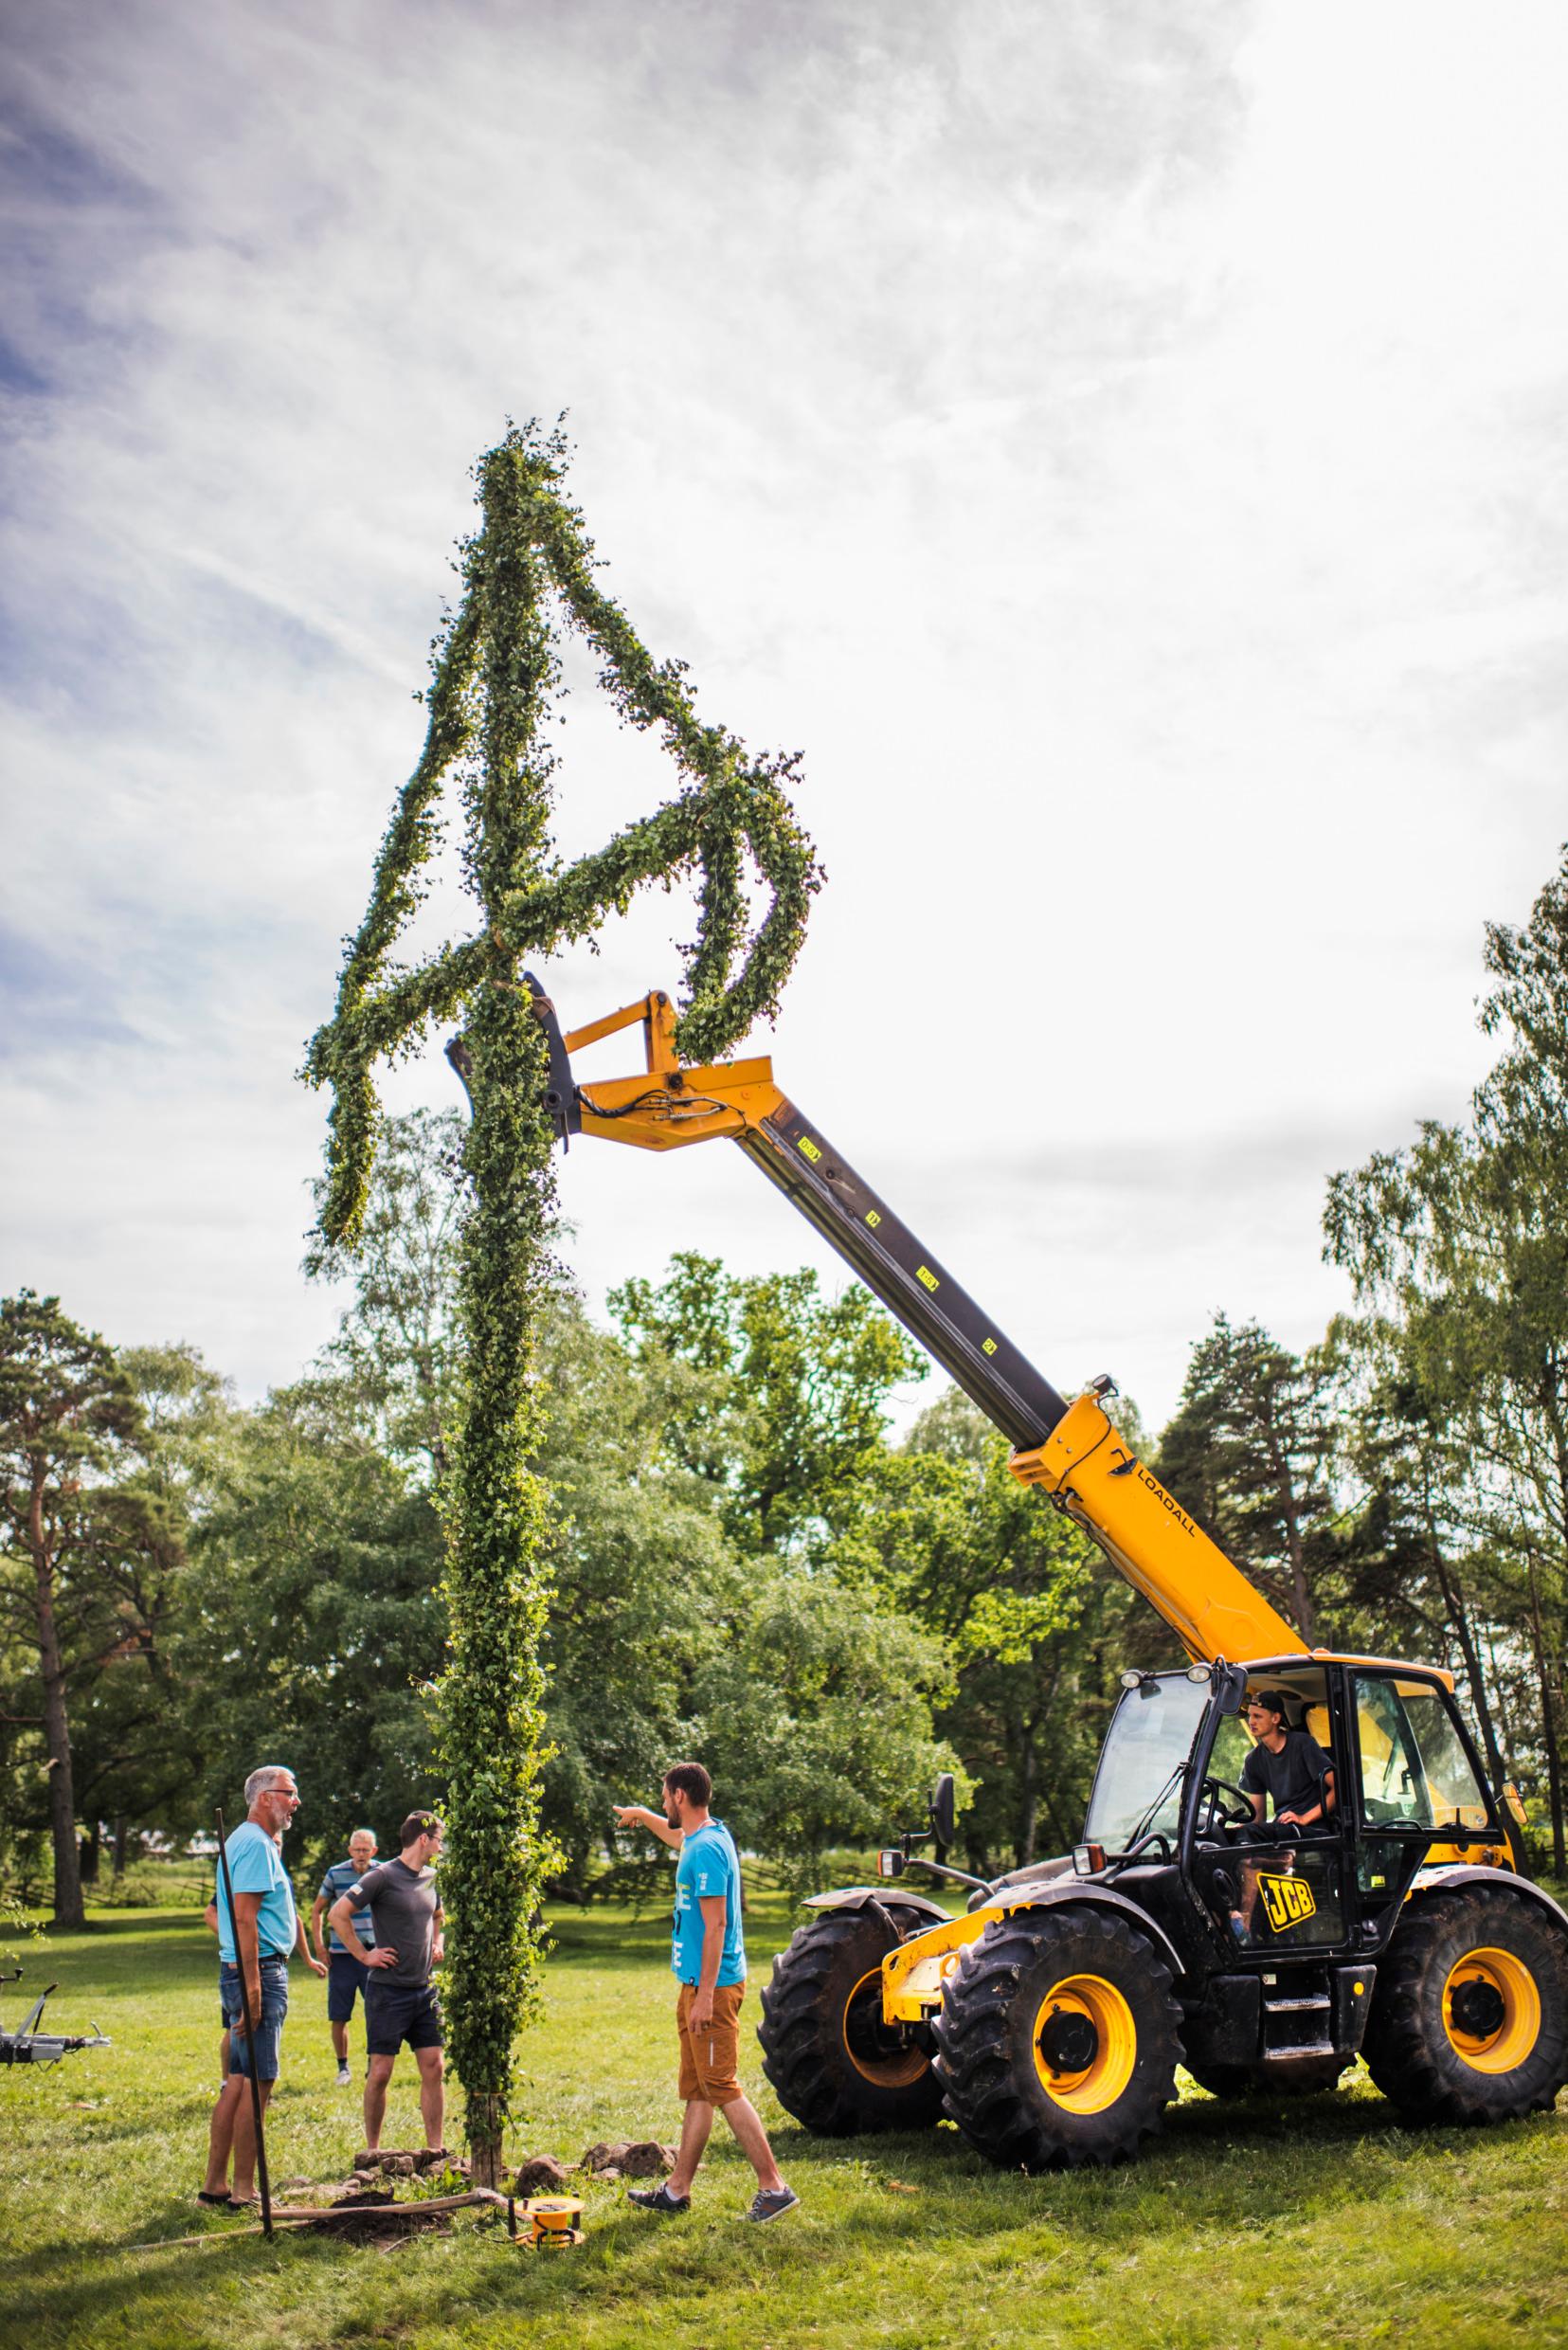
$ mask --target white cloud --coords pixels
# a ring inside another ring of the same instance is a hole
[[[1557,113],[1568,26],[1555,9],[1385,8],[804,5],[785,16],[711,6],[343,6],[78,2],[28,16],[9,157],[9,322],[5,902],[21,1000],[0,1066],[10,1199],[0,1279],[51,1288],[117,1339],[189,1333],[248,1389],[290,1374],[331,1316],[294,1274],[323,1106],[293,1082],[421,722],[414,703],[476,454],[511,413],[573,411],[578,491],[618,595],[655,648],[689,659],[705,706],[755,742],[804,746],[804,814],[832,874],[777,1041],[783,1079],[1058,1379],[1109,1360],[1156,1418],[1216,1304],[1309,1339],[1339,1294],[1316,1260],[1322,1174],[1462,1102],[1485,1058],[1470,1023],[1483,919],[1522,916],[1562,835],[1563,232],[1568,180]],[[660,1162],[582,1149],[563,1186],[591,1291],[694,1244],[760,1266],[815,1254],[731,1153]],[[616,733],[574,663],[559,838],[580,848],[665,787],[652,746]],[[657,896],[597,962],[570,957],[556,990],[575,1019],[668,976],[679,913]],[[449,1098],[440,1056],[393,1091]],[[467,919],[450,887],[429,918]]]

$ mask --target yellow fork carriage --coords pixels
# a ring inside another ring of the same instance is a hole
[[[1429,1666],[1311,1650],[1131,1451],[1108,1414],[1108,1378],[1071,1402],[1054,1388],[775,1083],[768,1058],[682,1067],[669,997],[658,991],[565,1036],[544,990],[529,981],[550,1054],[547,1103],[563,1144],[578,1134],[658,1151],[732,1139],[1011,1441],[1013,1472],[1070,1517],[1169,1624],[1191,1661],[1183,1671],[1126,1673],[1096,1771],[1081,1844],[988,1883],[947,1865],[954,1831],[952,1781],[939,1781],[927,1823],[882,1852],[877,1883],[817,1894],[762,1996],[765,2069],[785,2108],[821,2135],[913,2127],[948,2116],[983,2155],[1011,2169],[1108,2161],[1136,2150],[1174,2096],[1178,2064],[1217,2095],[1327,2089],[1361,2053],[1379,2087],[1410,2120],[1486,2122],[1550,2107],[1568,2076],[1568,1916],[1528,1878],[1517,1795],[1489,1782],[1446,1672]],[[1251,1744],[1240,1719],[1250,1692],[1282,1692],[1289,1729],[1307,1730],[1332,1761],[1332,1800],[1312,1826],[1261,1827],[1239,1782]],[[644,1071],[584,1088],[572,1077],[571,1053],[633,1025],[643,1029]],[[904,1882],[912,1866],[968,1894],[957,1918]]]

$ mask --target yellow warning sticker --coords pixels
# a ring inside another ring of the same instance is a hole
[[[879,1226],[881,1220],[879,1212],[874,1208],[866,1213],[865,1221],[868,1226],[874,1229]]]
[[[1316,1904],[1309,1886],[1294,1876],[1260,1872],[1257,1880],[1269,1924],[1273,1929],[1283,1931],[1315,1915]]]
[[[994,1338],[988,1337],[982,1341],[982,1352],[989,1356],[995,1353],[997,1349],[997,1343]]]
[[[921,1265],[916,1268],[916,1277],[928,1291],[934,1292],[941,1286],[938,1278],[926,1265]]]
[[[807,1136],[802,1135],[799,1138],[798,1147],[801,1152],[813,1164],[819,1162],[822,1155],[820,1148]]]

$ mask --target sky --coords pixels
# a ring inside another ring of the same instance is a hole
[[[702,711],[760,748],[803,752],[799,809],[830,876],[768,1049],[782,1085],[1059,1386],[1108,1369],[1158,1426],[1213,1315],[1253,1317],[1299,1348],[1348,1300],[1320,1251],[1326,1178],[1464,1111],[1492,1050],[1475,1029],[1486,921],[1523,922],[1564,840],[1568,144],[1559,132],[1568,17],[1558,6],[1037,0],[799,0],[788,9],[702,0],[114,0],[2,1],[0,154],[0,1290],[35,1287],[117,1344],[189,1340],[250,1399],[296,1376],[333,1328],[342,1298],[300,1274],[328,1103],[297,1081],[397,788],[417,756],[428,651],[472,510],[471,464],[513,417],[568,415],[572,483],[615,595],[656,655],[687,660]],[[568,1255],[588,1299],[691,1247],[748,1272],[838,1261],[727,1145],[663,1156],[582,1145],[561,1170]],[[670,793],[658,746],[620,732],[569,647],[555,841],[575,855]],[[674,980],[690,910],[661,894],[544,973],[569,1026]],[[460,1104],[439,1041],[387,1079],[391,1107]],[[425,944],[469,932],[473,910],[448,872],[421,918]],[[584,1057],[585,1077],[637,1066],[624,1039]]]

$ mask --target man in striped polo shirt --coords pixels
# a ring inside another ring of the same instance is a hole
[[[378,1839],[369,1828],[360,1828],[349,1837],[348,1857],[337,1862],[325,1871],[312,1911],[312,1932],[320,1957],[329,1963],[327,2013],[337,2064],[337,2086],[351,2085],[348,2058],[348,2029],[358,1996],[366,1981],[363,1966],[352,1956],[333,1926],[330,1931],[330,1943],[323,1925],[331,1908],[374,1864]],[[368,1906],[353,1913],[353,1931],[365,1951],[374,1947],[375,1937],[370,1909]]]

